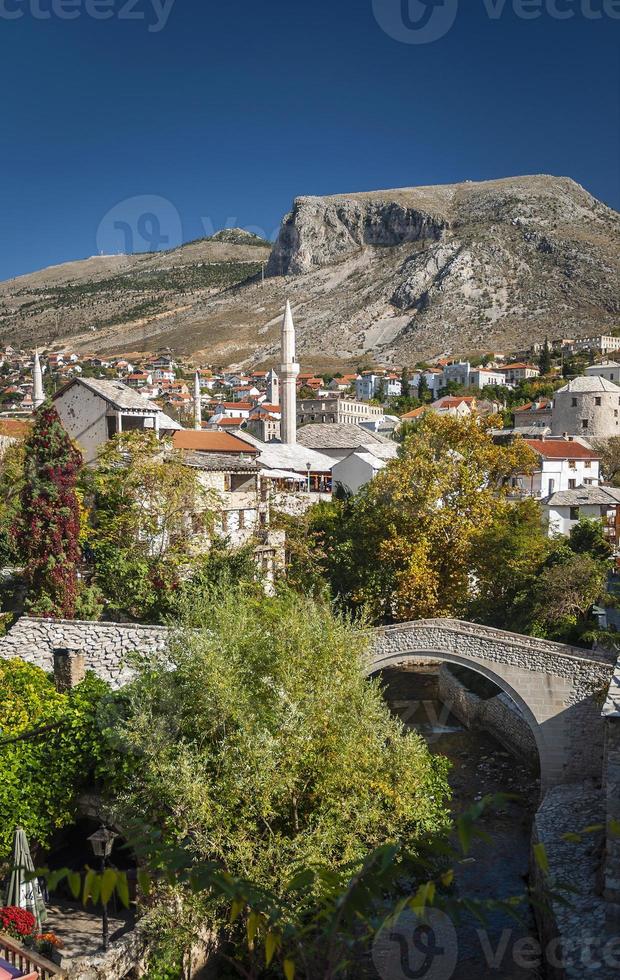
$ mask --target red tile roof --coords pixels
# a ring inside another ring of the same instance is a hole
[[[601,459],[600,454],[578,442],[561,439],[555,440],[544,439],[546,440],[526,439],[525,443],[529,446],[543,458],[552,459],[588,459],[592,460]]]
[[[173,444],[175,448],[201,452],[207,452],[225,454],[231,454],[242,453],[253,456],[258,455],[258,450],[248,442],[239,439],[230,433],[204,430],[176,430],[173,436]]]

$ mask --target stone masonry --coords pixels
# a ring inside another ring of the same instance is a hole
[[[42,619],[24,616],[20,618],[6,636],[0,639],[0,659],[20,658],[49,672],[54,670],[54,651],[62,648],[83,651],[85,669],[92,671],[116,689],[123,686],[132,677],[131,658],[137,654],[147,654],[164,650],[171,633],[167,627]]]
[[[490,679],[515,701],[532,729],[539,753],[543,792],[551,786],[580,781],[587,778],[602,779],[604,732],[601,710],[614,670],[616,656],[600,651],[595,652],[455,620],[423,620],[377,630],[371,650],[370,673],[414,659],[430,658],[469,667]]]

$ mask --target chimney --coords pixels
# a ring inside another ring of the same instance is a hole
[[[54,648],[53,653],[53,670],[56,689],[60,693],[66,693],[79,684],[84,680],[86,673],[85,654],[80,650],[68,648]]]

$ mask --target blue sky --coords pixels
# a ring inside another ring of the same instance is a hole
[[[254,228],[271,237],[295,195],[332,193],[543,172],[572,176],[608,204],[620,209],[620,0],[459,0],[435,0],[428,10],[430,29],[444,35],[429,43],[410,43],[425,9],[419,0],[205,0],[0,0],[0,75],[4,97],[0,126],[0,275],[2,279],[54,263],[127,247],[138,251],[195,238],[228,224]]]

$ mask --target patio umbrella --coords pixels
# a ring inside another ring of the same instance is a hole
[[[38,880],[34,877],[27,879],[28,873],[34,873],[34,867],[26,835],[22,827],[17,827],[15,831],[11,864],[11,871],[6,894],[6,905],[24,908],[31,912],[35,917],[37,929],[40,929],[47,916],[44,902]]]

